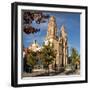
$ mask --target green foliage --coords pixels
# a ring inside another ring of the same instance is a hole
[[[77,61],[80,62],[80,56],[77,51],[76,48],[72,48],[71,51],[71,57],[70,55],[71,60],[71,64],[73,71],[75,68],[75,66]]]
[[[36,52],[30,51],[29,55],[28,53],[27,56],[27,63],[28,65],[33,67],[36,63],[36,59],[37,61],[36,56]]]
[[[71,51],[71,55],[72,63],[75,64],[75,63],[80,57],[80,56],[75,48],[72,48]]]
[[[33,68],[37,63],[38,60],[42,60],[41,61],[45,69],[48,69],[48,73],[49,71],[49,65],[52,64],[56,57],[56,52],[53,47],[53,43],[51,46],[50,42],[48,45],[43,45],[43,49],[42,47],[41,51],[39,51],[35,52],[31,50],[27,55],[27,65],[31,66],[32,68],[33,70]]]
[[[41,56],[43,63],[46,68],[49,68],[49,65],[52,64],[56,57],[56,53],[53,47],[53,43],[51,46],[50,42],[48,45],[43,45],[42,53]]]

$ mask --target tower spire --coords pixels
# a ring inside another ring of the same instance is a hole
[[[54,37],[52,38],[56,37],[57,29],[56,21],[54,16],[51,16],[49,20],[48,26],[47,37]]]
[[[65,26],[63,24],[61,27],[60,37],[65,38],[67,37],[67,34],[65,30]]]

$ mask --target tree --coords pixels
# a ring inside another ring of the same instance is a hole
[[[22,18],[23,24],[22,22],[23,26],[23,32],[25,32],[27,34],[32,34],[36,33],[40,31],[40,28],[37,27],[36,29],[33,25],[32,27],[33,20],[34,22],[34,23],[39,25],[40,24],[41,26],[42,23],[46,23],[50,16],[49,15],[44,13],[40,11],[31,11],[27,10],[29,11],[26,10],[22,12],[24,13],[23,14]]]
[[[41,56],[43,64],[46,69],[48,69],[48,75],[49,73],[49,65],[52,64],[56,57],[56,55],[55,51],[53,47],[54,46],[49,43],[48,45],[43,45],[42,52]]]
[[[77,51],[76,48],[72,48],[71,51],[71,61],[72,59],[71,63],[73,67],[74,70],[75,68],[75,66],[77,61],[80,62],[80,56]]]
[[[27,65],[31,68],[31,72],[33,68],[36,63],[37,59],[36,56],[36,52],[32,51],[30,51],[27,55]]]

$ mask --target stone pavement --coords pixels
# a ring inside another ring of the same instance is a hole
[[[60,75],[75,75],[73,74],[78,75],[80,74],[80,70],[79,69],[73,72],[67,71],[69,72],[65,71],[61,72],[56,71],[55,73],[55,71],[49,72],[49,75],[47,70],[41,71],[35,71],[31,73],[26,73],[25,71],[22,75],[22,77],[31,77],[44,76],[53,76],[57,75],[55,76]]]

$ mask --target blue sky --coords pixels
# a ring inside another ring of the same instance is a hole
[[[60,12],[44,12],[45,14],[49,14],[50,16],[54,16],[56,19],[57,29],[58,27],[57,35],[59,36],[60,33],[60,29],[63,24],[65,27],[65,31],[67,32],[68,38],[68,42],[69,52],[70,54],[70,49],[73,47],[77,49],[80,54],[80,14],[78,13],[74,13]],[[34,34],[30,34],[28,35],[23,32],[23,41],[24,47],[27,47],[25,48],[29,47],[30,44],[35,40],[37,40],[37,43],[41,46],[43,43],[46,35],[48,24],[48,19],[47,22],[41,24],[37,24],[34,22],[33,21],[32,26],[37,27],[35,28],[40,28],[40,32],[38,32]]]

